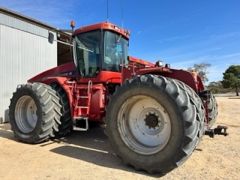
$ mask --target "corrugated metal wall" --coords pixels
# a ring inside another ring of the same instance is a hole
[[[4,116],[9,105],[12,94],[15,90],[18,84],[26,83],[27,79],[43,71],[56,66],[57,64],[57,50],[56,33],[53,33],[55,39],[53,43],[49,43],[48,39],[48,35],[49,31],[45,29],[17,19],[0,14],[0,86],[1,84],[0,93],[0,118],[6,119]]]
[[[13,27],[14,29],[18,29],[25,32],[47,38],[48,36],[48,31],[45,29],[41,27],[30,23],[19,19],[2,13],[0,11],[0,24],[2,24],[6,26]]]

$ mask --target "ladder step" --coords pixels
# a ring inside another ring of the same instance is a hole
[[[77,96],[78,100],[80,98],[90,98],[87,96]]]
[[[90,107],[86,106],[75,106],[78,108],[85,108],[86,109]]]
[[[77,118],[78,119],[75,118],[73,122],[73,130],[80,131],[87,131],[89,128],[88,118],[83,117],[79,117],[79,119]],[[84,124],[79,123],[81,122]]]
[[[73,125],[73,130],[76,131],[87,131],[89,129],[87,128],[81,128],[74,126]]]

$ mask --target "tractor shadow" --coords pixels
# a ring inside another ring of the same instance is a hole
[[[0,137],[3,138],[15,141],[15,139],[12,131],[11,130],[10,124],[8,123],[3,123],[5,124],[0,124]]]
[[[104,128],[100,127],[95,127],[86,132],[79,132],[75,131],[69,136],[65,138],[60,140],[62,145],[63,142],[64,144],[65,145],[50,150],[51,152],[72,158],[78,159],[84,161],[100,166],[122,170],[133,173],[136,173],[153,177],[157,177],[164,176],[159,174],[153,175],[147,174],[146,172],[142,171],[137,171],[132,167],[124,164],[113,152],[107,137],[104,133]]]
[[[47,146],[51,147],[52,144],[59,144],[58,147],[50,148],[50,152],[67,157],[76,159],[104,167],[109,168],[117,169],[132,173],[140,174],[146,176],[159,178],[165,174],[148,174],[144,171],[137,171],[132,167],[123,163],[114,153],[111,147],[107,137],[104,133],[104,128],[99,126],[94,126],[89,131],[85,132],[77,131],[73,131],[71,135],[64,138],[48,141],[35,146],[43,147]],[[12,141],[19,142],[14,136],[14,135],[9,124],[0,124],[0,138],[8,139]]]
[[[227,99],[240,99],[240,97],[238,96],[234,97],[230,97]]]

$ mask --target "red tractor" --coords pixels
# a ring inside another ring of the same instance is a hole
[[[215,99],[205,88],[200,78],[195,72],[173,69],[168,64],[164,65],[159,61],[155,64],[128,56],[129,32],[110,23],[106,22],[76,29],[73,34],[73,42],[74,62],[62,65],[46,71],[28,80],[27,84],[18,86],[16,91],[13,95],[9,108],[10,123],[16,138],[21,141],[28,143],[39,143],[52,138],[57,138],[65,136],[73,130],[87,130],[90,122],[106,123],[106,133],[112,146],[119,157],[127,164],[132,165],[135,169],[144,170],[150,173],[166,173],[183,163],[192,153],[206,130],[211,127],[217,116],[217,105]]]

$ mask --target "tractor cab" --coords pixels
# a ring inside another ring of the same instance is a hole
[[[105,72],[116,72],[120,73],[121,71],[122,64],[126,64],[128,60],[126,59],[128,58],[129,32],[114,25],[110,23],[106,22],[107,23],[101,23],[81,28],[75,31],[73,37],[74,41],[74,61],[78,71],[81,77],[86,78],[92,78],[97,77],[100,73]]]

